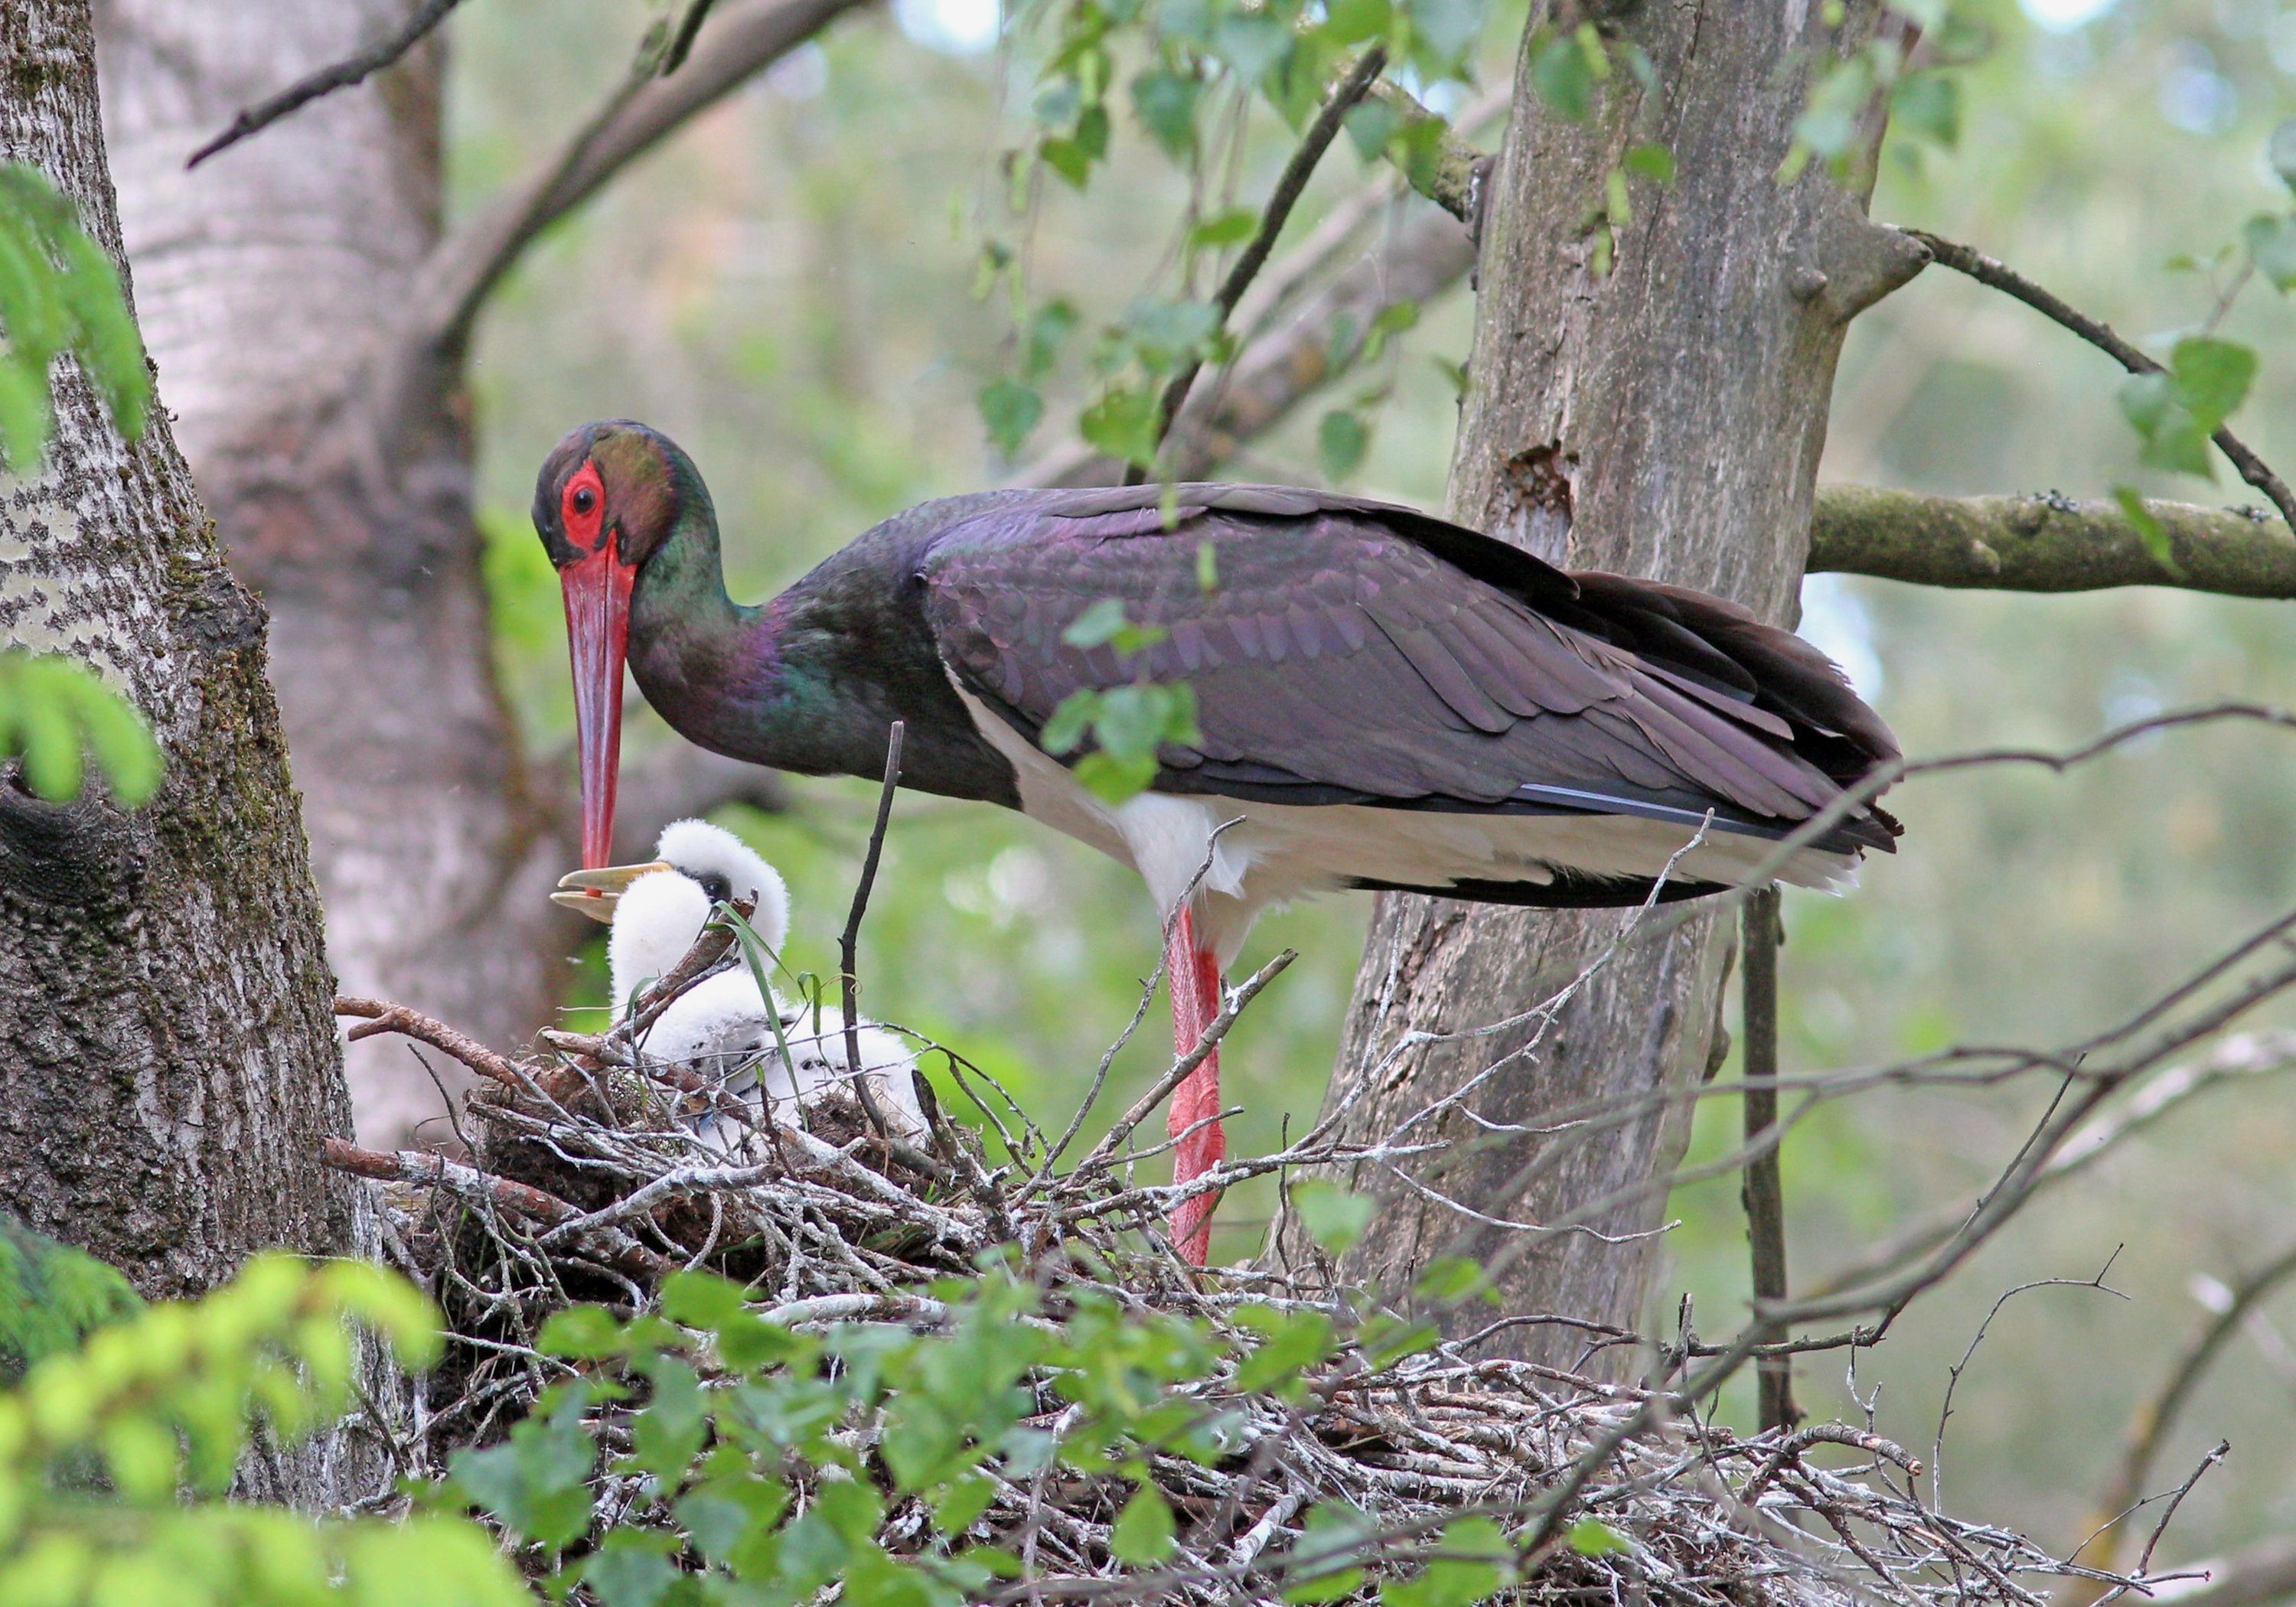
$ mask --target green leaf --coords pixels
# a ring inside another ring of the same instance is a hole
[[[1176,1522],[1169,1505],[1152,1484],[1143,1482],[1125,1505],[1111,1532],[1110,1549],[1118,1560],[1138,1567],[1160,1563],[1171,1554],[1176,1542]]]
[[[1042,397],[1033,387],[1004,376],[990,382],[978,393],[977,403],[989,438],[1002,456],[1009,460],[1016,455],[1042,416],[1046,407]]]
[[[1780,170],[1780,182],[1792,182],[1813,153],[1838,172],[1845,169],[1855,152],[1863,116],[1874,90],[1874,67],[1870,56],[1863,52],[1831,65],[1812,88],[1808,103],[1795,125],[1795,143]]]
[[[1336,1345],[1335,1334],[1329,1318],[1318,1311],[1284,1311],[1264,1306],[1245,1307],[1236,1314],[1239,1321],[1264,1336],[1262,1341],[1237,1368],[1236,1389],[1246,1391],[1266,1390],[1297,1382],[1305,1371],[1329,1357]]]
[[[684,1270],[671,1274],[662,1283],[660,1296],[661,1314],[674,1323],[714,1332],[746,1310],[746,1294],[742,1285],[716,1275],[695,1270]]]
[[[29,476],[37,470],[52,423],[45,365],[18,354],[0,355],[0,466],[20,476]]]
[[[2255,267],[2276,289],[2284,292],[2296,286],[2296,218],[2286,215],[2259,215],[2250,218],[2243,227],[2243,242]]]
[[[671,1536],[623,1528],[607,1535],[597,1553],[583,1561],[580,1569],[581,1582],[597,1595],[603,1607],[656,1607],[678,1578],[678,1570],[664,1552],[676,1545]]]
[[[1364,161],[1372,161],[1382,156],[1408,120],[1402,111],[1378,100],[1365,100],[1357,104],[1346,114],[1342,124]]]
[[[1120,804],[1145,791],[1153,783],[1159,766],[1153,756],[1119,756],[1102,750],[1086,755],[1075,765],[1073,773],[1078,782],[1110,805]]]
[[[950,1481],[931,1503],[935,1523],[944,1535],[961,1535],[987,1509],[995,1497],[999,1487],[995,1480],[982,1475],[972,1474]]]
[[[646,1406],[636,1414],[633,1423],[633,1459],[636,1465],[674,1487],[699,1454],[709,1433],[709,1414],[699,1377],[691,1365],[674,1358],[658,1358],[648,1370],[653,1389]]]
[[[1105,596],[1089,604],[1062,633],[1062,640],[1073,646],[1087,649],[1107,644],[1126,627],[1128,621],[1123,603],[1118,598]]]
[[[1087,185],[1092,159],[1083,145],[1075,139],[1064,136],[1046,139],[1038,143],[1037,152],[1041,160],[1072,187],[1082,192]]]
[[[1121,461],[1145,466],[1152,463],[1159,442],[1160,407],[1157,393],[1142,388],[1121,386],[1110,389],[1086,409],[1079,421],[1079,433],[1093,448]]]
[[[1175,370],[1187,361],[1212,356],[1222,322],[1218,307],[1208,301],[1146,299],[1135,304],[1127,313],[1122,327],[1123,336],[1145,365],[1160,370]]]
[[[1081,744],[1099,713],[1101,693],[1095,688],[1080,688],[1063,698],[1040,731],[1038,743],[1046,752],[1058,756],[1071,752]]]
[[[2133,486],[2119,485],[2113,488],[2112,494],[2117,504],[2128,520],[2150,554],[2172,576],[2181,577],[2183,572],[2175,557],[2169,535],[2164,524],[2152,511]]]
[[[1513,1578],[1516,1555],[1498,1525],[1487,1517],[1459,1518],[1445,1527],[1434,1548],[1436,1554],[1421,1573],[1411,1579],[1384,1586],[1380,1598],[1383,1607],[1466,1607],[1485,1601]]]
[[[1211,538],[1206,537],[1199,542],[1195,563],[1196,580],[1200,592],[1208,595],[1216,591],[1218,584],[1217,551]]]
[[[1338,1600],[1353,1593],[1363,1582],[1364,1570],[1355,1561],[1377,1531],[1370,1519],[1342,1502],[1331,1500],[1310,1508],[1304,1521],[1301,1537],[1290,1551],[1284,1577],[1292,1580],[1283,1594],[1287,1603],[1321,1603]]]
[[[1028,321],[1021,346],[1021,375],[1024,380],[1038,379],[1054,366],[1062,346],[1080,318],[1074,306],[1064,298],[1054,298],[1037,308]]]
[[[1191,233],[1190,243],[1198,249],[1219,249],[1241,243],[1253,237],[1259,227],[1259,217],[1249,209],[1234,209],[1217,215],[1199,224]]]
[[[1329,1252],[1341,1255],[1358,1242],[1378,1211],[1377,1202],[1369,1196],[1355,1193],[1324,1179],[1309,1179],[1293,1185],[1290,1191],[1291,1204],[1309,1236]]]
[[[2255,351],[2243,344],[2215,337],[2193,335],[2177,342],[2168,373],[2130,375],[2120,388],[2120,406],[2144,441],[2141,460],[2153,466],[2213,478],[2213,463],[2209,453],[2209,437],[2243,401],[2259,366]]]
[[[2208,451],[2207,433],[2178,399],[2171,375],[2155,373],[2130,375],[2122,381],[2118,393],[2118,405],[2142,440],[2141,461],[2158,467],[2212,478],[2212,464]]]
[[[1587,1557],[1600,1557],[1630,1550],[1630,1543],[1604,1523],[1592,1517],[1584,1517],[1574,1522],[1567,1533],[1567,1543],[1577,1554]]]
[[[1288,60],[1294,47],[1294,37],[1289,28],[1275,15],[1265,12],[1233,12],[1224,14],[1210,31],[1210,51],[1231,69],[1240,83],[1254,87]]]
[[[1532,81],[1543,102],[1557,115],[1570,122],[1584,122],[1590,114],[1595,81],[1585,53],[1570,33],[1552,33],[1535,46],[1531,66]]]
[[[622,1329],[612,1315],[598,1305],[580,1305],[554,1313],[545,1323],[536,1341],[537,1349],[547,1354],[576,1359],[598,1359],[620,1354],[624,1349]]]
[[[1318,451],[1323,477],[1328,483],[1344,480],[1361,462],[1368,447],[1369,432],[1361,417],[1352,410],[1341,409],[1324,413],[1318,426]]]
[[[163,757],[138,711],[84,664],[59,655],[0,651],[0,758],[20,757],[27,785],[37,795],[59,802],[77,796],[82,782],[82,754],[92,754],[119,801],[131,808],[148,801],[156,792],[163,774]]]
[[[1932,70],[1909,73],[1900,79],[1891,95],[1891,124],[1948,151],[1956,148],[1961,130],[1962,111],[1961,87],[1957,79],[1951,75]]]
[[[1461,1302],[1479,1293],[1490,1293],[1487,1272],[1480,1263],[1464,1257],[1440,1257],[1429,1263],[1414,1284],[1414,1293],[1422,1300],[1448,1303]]]
[[[1366,363],[1375,361],[1384,349],[1390,339],[1415,326],[1420,316],[1420,305],[1414,300],[1404,299],[1390,303],[1374,316],[1360,357]]]
[[[1670,184],[1676,176],[1677,168],[1671,149],[1662,143],[1652,142],[1636,145],[1629,149],[1620,160],[1620,167],[1630,175],[1649,179],[1662,185]]]
[[[1385,37],[1392,23],[1392,6],[1390,0],[1326,0],[1324,34],[1335,45],[1351,45]]]
[[[2267,145],[2267,159],[2275,172],[2292,191],[2296,191],[2296,117],[2282,120],[2274,129]]]
[[[1136,113],[1154,141],[1174,160],[1184,160],[1196,145],[1196,112],[1201,86],[1194,75],[1179,73],[1159,66],[1136,76],[1130,87]]]
[[[83,228],[77,209],[38,170],[20,163],[0,164],[0,329],[11,350],[0,365],[0,447],[15,472],[30,474],[45,449],[50,421],[47,401],[51,357],[70,350],[102,398],[119,434],[131,440],[142,435],[152,392],[148,364],[111,258]]]
[[[2247,345],[2217,337],[2194,336],[2180,340],[2173,349],[2170,368],[2179,399],[2206,430],[2211,430],[2236,411],[2245,398],[2259,367],[2257,352]]]
[[[1488,16],[1488,0],[1414,0],[1408,12],[1413,29],[1431,65],[1440,72],[1455,74],[1464,66],[1480,42]]]

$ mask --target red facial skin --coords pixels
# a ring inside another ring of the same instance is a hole
[[[605,491],[595,464],[586,461],[562,491],[561,529],[578,555],[561,569],[574,684],[581,798],[581,849],[583,868],[594,870],[609,864],[618,781],[621,686],[627,646],[630,600],[637,567],[620,556],[616,529],[604,522]]]

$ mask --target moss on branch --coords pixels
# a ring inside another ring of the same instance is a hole
[[[2132,585],[2166,586],[2228,595],[2280,599],[2296,598],[2296,543],[2284,521],[2243,512],[2163,502],[2146,504],[2166,531],[2176,568],[2163,565],[2116,504],[2032,496],[1951,497],[1835,484],[1818,489],[1808,570],[1862,574],[1937,586],[2039,592],[2078,591]]]

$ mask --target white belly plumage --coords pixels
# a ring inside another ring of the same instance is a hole
[[[712,975],[684,994],[649,1028],[641,1045],[647,1055],[690,1069],[750,1108],[753,1122],[795,1125],[800,1108],[839,1088],[850,1092],[857,1072],[849,1057],[843,1014],[832,1009],[815,1014],[774,998],[770,1013],[746,967]],[[859,1074],[867,1078],[874,1103],[900,1137],[922,1140],[927,1128],[911,1079],[916,1058],[895,1034],[866,1022],[858,1027]],[[724,1153],[740,1149],[749,1135],[740,1122],[709,1114],[695,1128],[702,1143]]]
[[[1070,773],[960,686],[957,691],[982,734],[1014,769],[1023,812],[1137,869],[1167,919],[1194,884],[1199,936],[1227,967],[1259,913],[1267,908],[1357,881],[1434,888],[1471,881],[1551,883],[1560,865],[1579,874],[1650,880],[1672,866],[1674,878],[1736,886],[1751,880],[1773,856],[1776,844],[1762,837],[1678,824],[1621,815],[1510,816],[1384,808],[1366,806],[1286,806],[1202,795],[1144,793],[1112,807],[1078,783]],[[1856,860],[1848,855],[1804,848],[1770,874],[1798,885],[1836,889],[1852,878]]]

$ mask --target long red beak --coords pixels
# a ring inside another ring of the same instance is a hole
[[[581,799],[581,848],[583,869],[599,869],[609,864],[617,793],[622,687],[636,566],[621,561],[611,527],[595,551],[561,569],[573,676]]]

